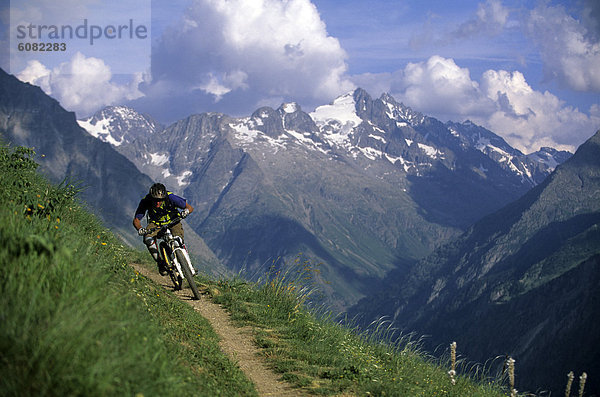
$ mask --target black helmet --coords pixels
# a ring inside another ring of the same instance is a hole
[[[166,188],[163,184],[160,183],[156,183],[151,186],[149,193],[152,198],[158,200],[163,200],[167,197],[167,193]]]

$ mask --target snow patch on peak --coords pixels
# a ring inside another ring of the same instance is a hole
[[[395,120],[399,127],[408,125],[406,124],[417,125],[422,124],[426,118],[422,114],[414,111],[411,108],[407,107],[401,103],[397,103],[389,94],[383,94],[380,99],[386,107],[386,114],[391,120]]]
[[[131,108],[124,106],[114,106],[106,108],[106,109],[118,114],[119,115],[123,118],[126,119],[137,118],[141,117],[138,112],[137,112]]]
[[[250,147],[254,145],[258,142],[266,142],[277,151],[280,148],[285,148],[285,144],[288,138],[289,137],[284,134],[277,138],[273,138],[263,133],[262,131],[254,129],[254,120],[246,119],[242,119],[237,123],[230,123],[229,126],[234,132],[233,136],[242,147]]]
[[[169,162],[169,158],[168,154],[152,153],[150,153],[150,163],[153,165],[157,166],[161,166]]]
[[[294,138],[310,150],[317,150],[325,154],[329,154],[327,150],[323,149],[322,144],[316,142],[312,139],[305,133],[300,133],[296,131],[290,130],[286,130],[286,133]]]
[[[335,99],[331,104],[318,107],[310,115],[317,125],[324,125],[335,120],[346,126],[351,125],[352,128],[360,124],[362,120],[356,113],[356,104],[352,92]]]
[[[475,143],[475,148],[480,151],[485,153],[486,148],[491,148],[501,150],[492,146],[490,141],[487,137],[483,137],[479,135],[478,139]]]
[[[431,146],[422,143],[418,143],[418,147],[429,157],[435,159],[439,157],[437,156],[443,157],[443,153],[437,149]]]
[[[162,127],[147,117],[140,114],[133,109],[126,106],[108,106],[89,117],[81,120],[77,120],[78,124],[94,137],[113,146],[117,147],[133,141],[137,138],[141,138],[159,131]]]
[[[387,143],[386,139],[380,136],[372,134],[369,134],[368,137],[380,141],[385,144],[386,143]]]
[[[282,108],[285,113],[295,113],[298,109],[298,105],[294,102],[290,103],[286,103],[282,105]]]
[[[188,181],[185,181],[185,179],[190,177],[193,175],[192,171],[186,170],[188,171],[185,171],[180,175],[176,177],[177,182],[180,187],[185,187],[190,184],[189,183]]]
[[[320,129],[324,139],[333,145],[349,148],[350,144],[350,135],[357,126],[361,124],[363,120],[356,114],[356,104],[352,92],[336,98],[331,104],[318,107],[309,115]]]
[[[243,120],[239,123],[232,123],[228,125],[235,131],[234,136],[243,143],[249,144],[253,143],[261,132],[257,130],[253,129],[246,124],[247,122],[251,124],[249,120]]]
[[[77,120],[78,124],[91,135],[96,138],[108,143],[114,146],[120,146],[124,141],[124,139],[117,140],[111,135],[110,131],[110,127],[112,118],[107,118],[99,120],[93,124],[92,118],[90,118],[86,120]]]
[[[532,154],[528,155],[529,158],[540,163],[544,164],[548,167],[551,172],[560,164],[554,156],[546,150],[544,150],[549,148],[541,148],[541,150]]]

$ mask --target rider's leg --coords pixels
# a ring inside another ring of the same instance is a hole
[[[143,241],[152,257],[157,262],[159,272],[162,276],[166,274],[166,270],[163,263],[160,257],[157,244],[156,237],[157,232],[145,236]],[[151,223],[146,227],[151,228],[155,227],[157,226]]]
[[[156,239],[154,237],[146,236],[144,238],[144,244],[146,245],[149,252],[155,261],[159,261],[159,255],[158,248],[156,243]]]
[[[173,235],[180,238],[180,243],[184,249],[188,250],[187,249],[184,242],[184,231],[182,226],[181,223],[179,223],[170,228]]]

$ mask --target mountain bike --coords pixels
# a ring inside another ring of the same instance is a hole
[[[176,290],[181,290],[183,287],[183,276],[186,279],[191,289],[196,300],[200,300],[200,294],[193,277],[196,273],[186,249],[184,248],[183,241],[179,236],[174,236],[171,231],[170,228],[182,221],[182,217],[178,217],[169,223],[162,226],[149,229],[144,235],[147,235],[159,230],[156,237],[159,241],[159,256],[164,262],[166,270],[172,281]]]

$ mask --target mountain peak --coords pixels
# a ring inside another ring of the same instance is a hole
[[[330,104],[317,107],[310,115],[317,125],[322,126],[334,124],[340,125],[345,130],[346,134],[353,128],[361,123],[362,119],[358,115],[356,109],[355,93],[359,90],[357,89],[356,91],[347,93],[338,97]],[[331,132],[330,128],[328,131]]]
[[[365,100],[372,101],[372,99],[369,93],[364,89],[359,87],[354,90],[353,95],[356,101],[360,103],[360,100]]]
[[[252,127],[257,130],[260,131],[273,138],[277,138],[284,133],[283,123],[279,112],[268,106],[263,106],[255,111],[251,116]],[[284,105],[282,105],[281,109],[282,113]]]
[[[569,160],[565,162],[564,166],[567,166],[567,164],[571,164],[578,167],[587,166],[600,167],[600,129],[590,138],[585,142],[577,149],[575,153]]]

